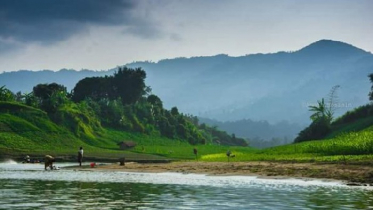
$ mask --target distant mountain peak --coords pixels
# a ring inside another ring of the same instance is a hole
[[[339,41],[329,40],[324,39],[315,42],[299,50],[298,52],[303,53],[309,54],[316,53],[323,53],[344,54],[353,54],[360,53],[358,54],[369,53],[365,51],[350,44],[343,42]]]

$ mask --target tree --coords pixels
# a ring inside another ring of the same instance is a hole
[[[99,101],[103,99],[112,100],[118,98],[118,94],[116,93],[115,88],[113,82],[113,77],[106,76],[104,77],[95,77],[85,78],[79,81],[74,88],[72,92],[72,100],[75,102],[79,102],[86,99],[86,98],[90,98],[95,101]]]
[[[145,81],[146,75],[145,71],[140,68],[132,69],[127,67],[123,67],[118,69],[118,72],[115,72],[113,81],[115,88],[115,90],[118,95],[121,98],[123,105],[130,104],[137,102],[140,98],[146,94],[146,88]]]
[[[25,94],[25,101],[26,105],[34,107],[38,107],[38,100],[33,93],[27,93],[29,94]]]
[[[39,84],[33,88],[33,95],[36,97],[40,107],[42,109],[48,113],[52,113],[56,112],[59,106],[67,101],[67,94],[66,87],[62,85],[60,85],[56,83],[52,83],[50,84]]]
[[[35,96],[41,98],[42,100],[47,99],[51,97],[53,93],[58,92],[62,92],[67,93],[66,88],[65,86],[56,83],[53,83],[49,84],[39,84],[33,88],[33,92]]]
[[[23,94],[19,91],[14,95],[14,100],[20,103],[24,103],[25,101],[25,95]]]
[[[115,72],[113,76],[97,77],[86,78],[79,81],[75,87],[74,86],[72,97],[73,101],[78,102],[83,100],[88,97],[96,101],[104,99],[113,100],[120,99],[123,105],[133,104],[138,101],[146,94],[151,93],[151,88],[146,86],[145,83],[146,73],[140,68],[133,69],[126,67],[122,67]]]
[[[328,96],[328,103],[325,103],[324,97],[323,99],[322,97],[321,101],[317,101],[317,106],[309,106],[309,111],[315,112],[310,116],[310,117],[312,121],[316,121],[322,118],[326,119],[329,123],[331,123],[334,117],[334,114],[337,107],[336,105],[338,98],[337,93],[337,89],[341,86],[337,85],[335,86],[333,86]]]
[[[172,109],[171,107],[171,113],[174,117],[175,116],[179,115],[179,111],[178,111],[177,107],[173,107]]]
[[[55,93],[54,91],[49,99],[44,101],[45,103],[43,106],[44,110],[49,113],[53,113],[57,111],[58,107],[59,107],[63,104],[67,103],[68,99],[67,97],[67,93],[62,91],[56,91]]]
[[[173,138],[175,137],[175,127],[171,125],[166,117],[162,116],[159,121],[158,124],[160,131],[162,135],[172,139]]]
[[[320,118],[310,123],[312,124],[300,132],[294,141],[296,143],[305,141],[322,139],[326,134],[330,132],[331,128],[330,127],[330,122],[325,118]]]
[[[318,105],[316,106],[309,106],[309,111],[314,112],[310,117],[312,121],[316,121],[322,118],[325,118],[327,114],[327,107],[325,103],[324,99],[323,97],[321,101],[317,101]]]
[[[335,112],[337,108],[337,107],[336,103],[338,102],[338,98],[337,91],[340,86],[339,85],[333,86],[328,96],[328,106],[326,110],[326,116],[330,123],[333,120]]]
[[[373,85],[372,85],[371,90],[368,95],[369,96],[369,100],[373,101]],[[371,74],[368,75],[368,76],[371,82],[372,83],[373,83],[373,73]]]
[[[14,94],[8,89],[4,87],[6,86],[2,86],[1,88],[0,86],[0,101],[14,101]]]
[[[160,108],[163,108],[163,104],[161,100],[158,96],[151,94],[153,95],[149,95],[147,99],[147,103],[148,102],[154,106],[156,106]]]
[[[330,125],[332,118],[333,118],[332,105],[327,106],[324,100],[324,98],[323,97],[321,101],[317,101],[317,106],[309,106],[309,111],[315,112],[309,117],[312,119],[312,123],[306,128],[301,131],[293,142],[299,142],[311,140],[317,140],[322,138],[331,130]],[[335,92],[335,88],[334,91],[332,88],[332,92]]]
[[[158,96],[152,94],[147,97],[147,102],[151,104],[151,111],[154,118],[156,118],[160,116],[163,112],[163,104],[161,100]]]
[[[125,111],[123,106],[120,100],[110,100],[112,101],[101,100],[99,103],[101,109],[100,112],[100,117],[103,124],[115,127],[119,127],[120,126],[124,123],[124,124],[128,122],[122,120],[127,119],[132,113],[132,111],[129,111],[128,116],[125,116]]]

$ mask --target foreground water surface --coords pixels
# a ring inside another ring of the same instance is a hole
[[[340,182],[313,180],[287,179],[265,179],[249,176],[211,176],[192,174],[164,173],[135,173],[112,171],[81,171],[62,168],[70,164],[57,164],[62,170],[50,171],[43,171],[43,164],[19,164],[9,161],[0,164],[0,209],[373,209],[373,190],[369,187],[350,187]]]

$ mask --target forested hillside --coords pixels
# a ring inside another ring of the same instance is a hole
[[[152,92],[160,97],[168,109],[177,106],[181,112],[192,114],[196,116],[224,121],[235,121],[245,119],[256,121],[265,120],[272,124],[284,121],[301,125],[308,123],[308,106],[315,103],[321,98],[326,96],[331,88],[336,85],[340,86],[340,102],[345,105],[335,114],[340,115],[353,108],[366,104],[365,90],[369,88],[369,82],[365,79],[373,67],[373,54],[365,51],[346,43],[328,40],[320,40],[294,52],[282,52],[267,54],[257,54],[234,57],[222,55],[167,59],[156,62],[136,62],[125,65],[132,68],[143,67],[147,72],[147,84],[152,88]],[[63,70],[56,72],[44,70],[40,71],[29,71],[7,72],[0,74],[0,82],[13,92],[29,93],[35,85],[43,83],[55,83],[64,85],[70,92],[78,81],[86,77],[112,75],[116,69],[104,70],[106,71],[72,70]]]
[[[0,137],[4,140],[0,142],[2,148],[28,147],[33,149],[49,147],[58,147],[65,145],[65,147],[76,146],[82,144],[93,146],[106,145],[112,147],[121,140],[107,134],[107,129],[113,129],[120,131],[148,136],[147,138],[157,139],[161,137],[194,145],[201,144],[215,144],[247,146],[247,143],[242,139],[233,137],[227,133],[205,125],[200,125],[196,117],[180,113],[175,106],[170,110],[165,109],[161,100],[158,96],[150,93],[150,88],[145,85],[146,72],[139,68],[133,69],[124,67],[118,69],[112,76],[85,78],[79,81],[70,93],[65,86],[54,83],[36,85],[31,93],[14,93],[4,86],[0,87]],[[19,136],[22,140],[23,147],[15,136]],[[107,144],[105,137],[110,139],[111,143]]]
[[[294,136],[309,123],[309,114],[308,107],[315,104],[322,98],[326,97],[332,87],[338,85],[339,103],[340,109],[336,110],[335,117],[340,116],[347,111],[358,107],[367,103],[366,91],[369,87],[369,82],[366,78],[373,68],[373,54],[346,43],[328,40],[321,40],[294,52],[281,52],[269,54],[258,54],[233,57],[226,55],[204,56],[199,57],[167,59],[156,62],[136,62],[125,65],[132,68],[143,67],[146,71],[146,83],[151,89],[153,94],[162,99],[162,106],[169,110],[176,105],[180,112],[199,117],[213,119],[222,122],[238,122],[246,120],[256,122],[265,121],[269,123],[266,133],[257,134],[256,129],[248,135],[241,135],[241,131],[227,128],[229,133],[234,133],[238,136],[247,138],[268,139],[284,139],[284,134],[278,135],[278,130],[282,130],[288,136]],[[100,71],[83,70],[79,71],[65,69],[55,72],[46,70],[40,71],[29,71],[7,72],[0,74],[0,83],[14,93],[31,93],[35,85],[56,83],[64,86],[69,93],[81,79],[88,77],[109,77],[114,74],[115,69]],[[285,121],[294,126],[283,126]],[[218,127],[225,129],[226,125]],[[251,128],[255,126],[249,123]],[[293,131],[293,127],[299,130]]]

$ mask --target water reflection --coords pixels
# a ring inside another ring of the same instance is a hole
[[[372,192],[366,188],[351,188],[339,183],[330,182],[295,180],[282,180],[260,179],[253,177],[227,177],[196,175],[191,174],[187,175],[170,173],[154,174],[97,171],[93,172],[85,171],[62,170],[54,172],[39,170],[37,166],[24,168],[18,166],[6,167],[0,166],[0,209],[130,209],[367,209],[373,207]]]
[[[332,190],[319,189],[308,193],[307,198],[307,206],[320,209],[327,209],[325,208],[332,209],[369,209],[373,208],[373,191],[359,191],[353,188],[341,190],[336,189]]]
[[[371,191],[358,190],[343,188],[336,190],[331,190],[326,187],[317,188],[311,187],[305,189],[301,188],[289,190],[284,190],[272,188],[272,190],[260,189],[219,187],[199,186],[132,183],[73,182],[59,181],[26,180],[0,179],[0,184],[1,188],[0,195],[0,207],[6,209],[39,208],[70,209],[68,208],[89,209],[139,209],[143,208],[164,209],[366,209],[372,206],[372,195]]]

